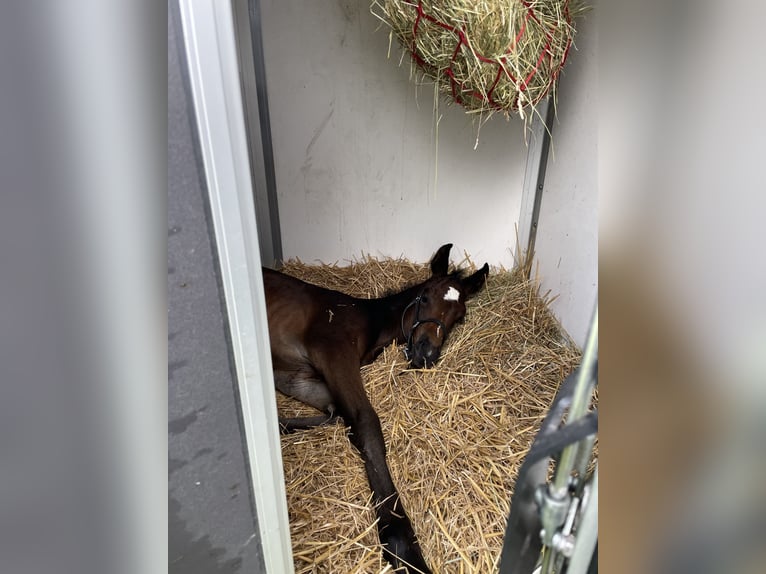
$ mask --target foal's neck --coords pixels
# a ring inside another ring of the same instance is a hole
[[[373,336],[374,342],[372,347],[381,349],[394,341],[398,344],[403,343],[406,339],[402,332],[402,317],[405,313],[404,322],[405,330],[411,325],[415,311],[414,306],[407,308],[419,294],[423,287],[422,283],[407,288],[400,292],[376,299],[369,300],[370,307],[377,320],[378,333]]]

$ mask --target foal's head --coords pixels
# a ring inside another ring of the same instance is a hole
[[[466,311],[465,301],[482,288],[489,270],[487,263],[476,272],[464,278],[460,270],[448,274],[449,254],[452,244],[445,244],[437,251],[430,263],[432,274],[431,278],[421,284],[417,296],[408,306],[402,316],[402,331],[407,341],[406,354],[412,366],[418,368],[433,366],[440,356],[441,349],[452,327],[464,318]]]

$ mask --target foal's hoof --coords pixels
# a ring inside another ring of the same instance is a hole
[[[409,574],[432,574],[424,559],[418,542],[411,528],[397,528],[390,524],[380,535],[384,555],[397,572],[405,572]]]

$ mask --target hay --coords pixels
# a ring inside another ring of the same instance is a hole
[[[466,322],[452,330],[438,366],[429,370],[407,370],[401,349],[390,345],[374,363],[361,369],[369,396],[380,417],[388,449],[391,472],[412,521],[427,560],[435,572],[450,573],[467,572],[484,573],[496,571],[513,487],[518,469],[561,382],[580,360],[580,353],[571,342],[562,339],[558,325],[534,285],[520,270],[490,272],[486,288],[468,303]],[[281,437],[296,573],[369,573],[392,572],[380,551],[368,484],[360,457],[350,443],[342,425],[333,425]],[[373,297],[428,277],[427,267],[400,260],[377,260],[367,257],[347,267],[323,265],[309,266],[294,260],[284,265],[285,273],[357,296]],[[281,416],[314,416],[316,411],[279,394],[278,407]]]
[[[505,114],[516,113],[526,120],[540,101],[553,89],[554,97],[556,79],[566,61],[575,32],[574,19],[584,11],[584,5],[578,0],[429,0],[372,0],[371,12],[389,26],[400,42],[411,54],[421,73],[438,84],[439,91],[466,108],[469,113],[491,114],[498,111]]]

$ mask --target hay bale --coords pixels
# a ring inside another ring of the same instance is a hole
[[[390,345],[374,363],[361,370],[372,403],[380,417],[388,449],[390,470],[418,535],[427,561],[437,573],[496,571],[513,487],[518,469],[561,382],[580,360],[580,353],[572,343],[562,338],[558,324],[534,285],[520,270],[490,272],[485,289],[469,302],[465,323],[453,329],[437,367],[427,370],[408,370],[401,349]],[[381,553],[370,500],[370,491],[359,455],[350,443],[342,426],[334,425],[281,437],[296,573],[371,573],[392,572]],[[287,262],[282,271],[308,281],[358,296],[373,297],[428,277],[428,268],[401,259],[380,261],[367,257],[347,267]],[[318,412],[279,394],[278,407],[281,416],[314,416]]]
[[[468,112],[517,114],[526,119],[525,109],[534,108],[555,86],[556,80],[565,63],[576,31],[574,20],[585,8],[579,0],[432,0],[373,0],[371,11],[388,25],[425,76],[436,82],[441,93],[465,107]]]

